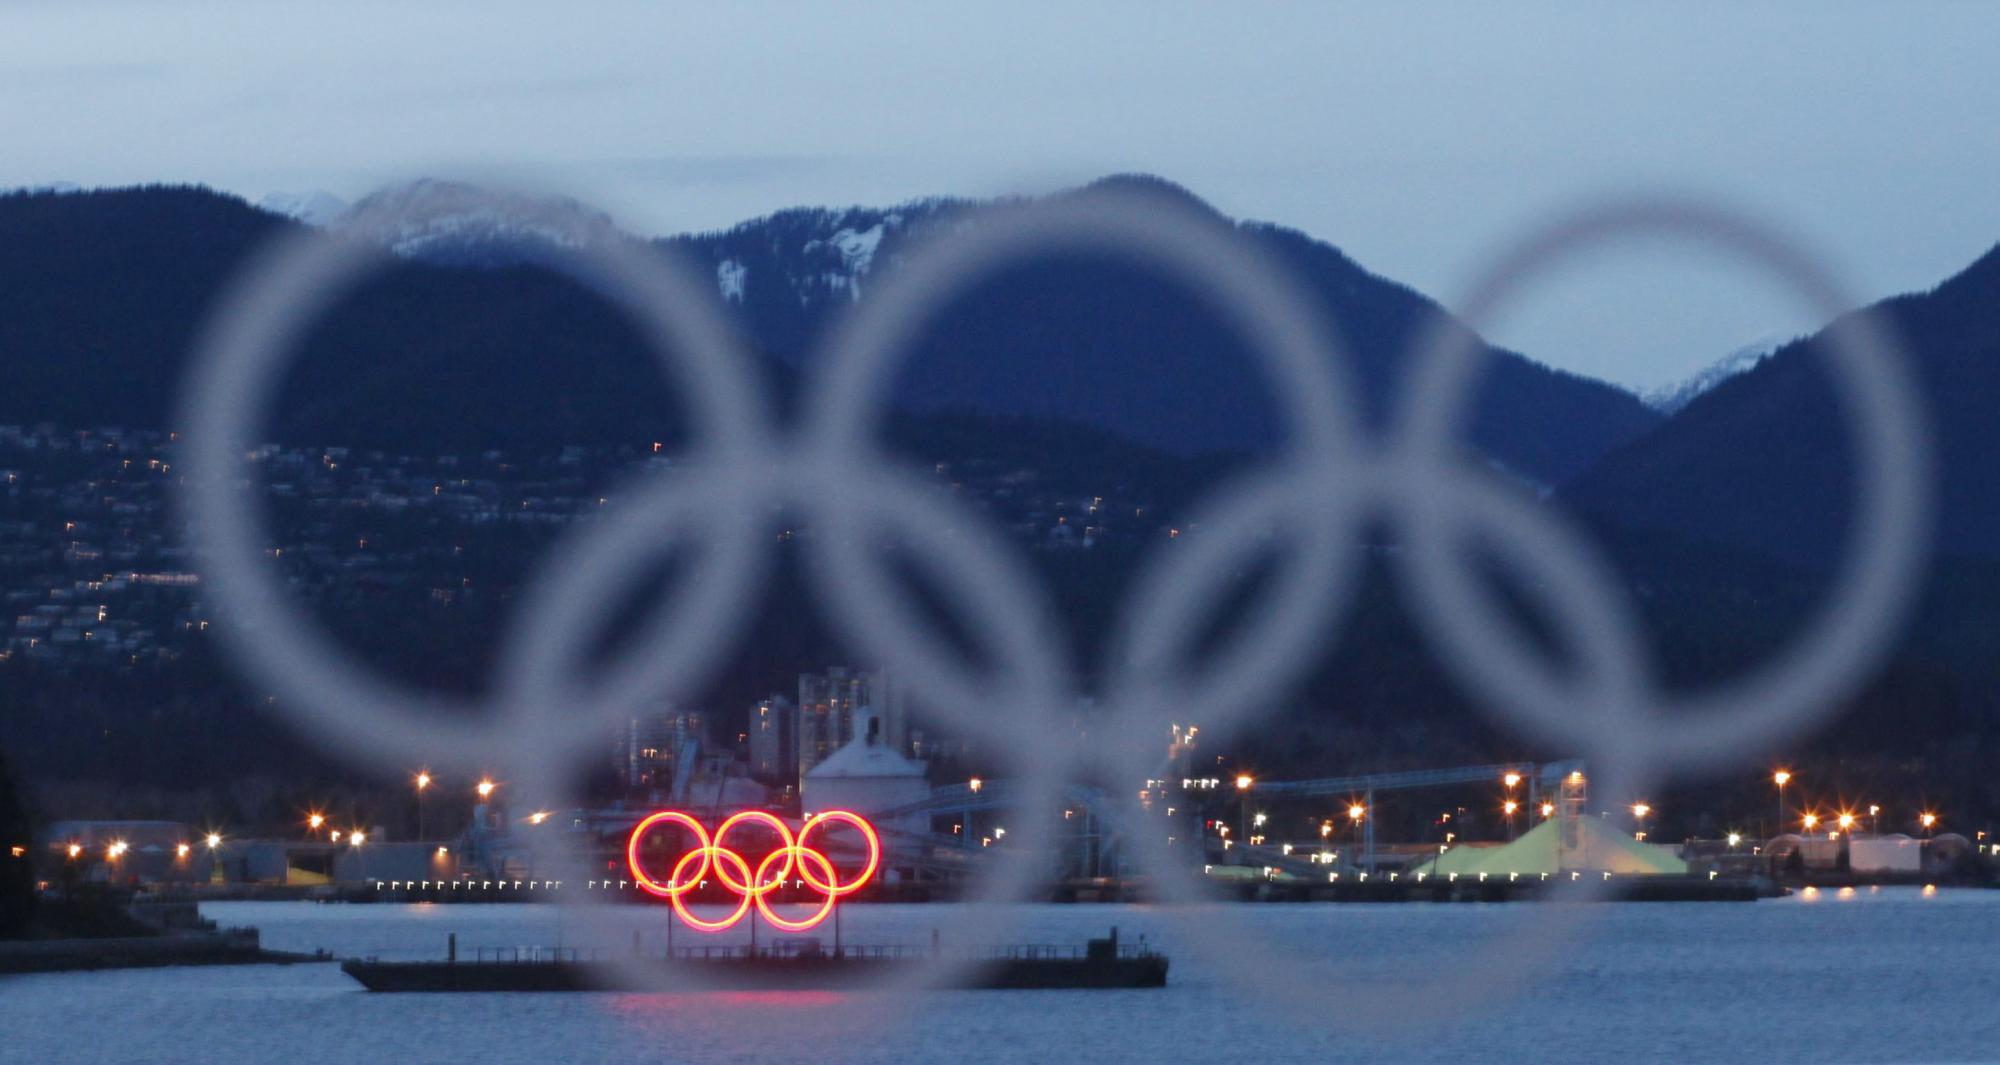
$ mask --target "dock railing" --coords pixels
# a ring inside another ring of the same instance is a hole
[[[451,960],[458,964],[570,964],[628,959],[635,956],[663,962],[817,958],[868,961],[917,961],[940,956],[931,945],[906,943],[846,945],[837,952],[826,949],[817,942],[780,940],[775,943],[753,945],[745,943],[680,946],[655,952],[613,948],[526,945],[473,947],[469,953],[455,952]],[[1078,960],[1109,957],[1132,959],[1156,956],[1157,952],[1144,943],[1118,944],[1108,952],[1105,947],[1071,943],[1034,943],[984,946],[946,953],[955,959],[981,961],[1048,960]],[[373,962],[381,959],[372,955],[365,959]]]

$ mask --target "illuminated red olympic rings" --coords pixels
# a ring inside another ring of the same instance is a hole
[[[795,834],[783,820],[764,810],[741,811],[724,820],[712,837],[692,815],[679,811],[659,811],[647,817],[634,828],[627,843],[628,868],[643,891],[669,901],[678,917],[690,927],[706,932],[722,932],[738,923],[753,905],[772,926],[789,933],[810,930],[830,915],[839,897],[858,891],[874,877],[881,857],[880,840],[872,824],[853,812],[835,810],[814,814]],[[841,823],[857,829],[865,840],[868,858],[863,869],[844,883],[827,855],[806,844],[814,830]],[[677,859],[664,884],[648,875],[640,860],[640,846],[648,831],[663,823],[680,827],[692,834],[697,845]],[[683,902],[685,894],[703,882],[711,870],[722,885],[740,896],[734,910],[721,920],[706,920],[692,913]],[[803,920],[790,920],[775,912],[766,897],[794,876],[824,897],[816,910]],[[747,860],[724,844],[730,830],[748,821],[773,831],[782,842],[753,867]]]

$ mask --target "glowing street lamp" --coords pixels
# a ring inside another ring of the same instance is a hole
[[[1727,843],[1732,851],[1741,844],[1742,838],[1741,834],[1736,832],[1730,832],[1727,836]]]
[[[1851,832],[1853,826],[1856,819],[1854,814],[1847,812],[1841,812],[1836,819],[1839,829],[1843,832]]]
[[[206,836],[204,841],[208,849],[212,851],[218,848],[222,842],[222,836],[218,833],[210,832]]]
[[[1642,822],[1651,813],[1651,808],[1649,804],[1642,802],[1638,802],[1633,804],[1630,808],[1636,822]]]
[[[1540,815],[1544,818],[1548,818],[1552,816],[1555,810],[1553,802],[1541,802],[1539,809]]]
[[[494,782],[489,779],[482,779],[477,784],[475,790],[481,800],[486,800],[490,798],[497,786]]]
[[[1510,841],[1515,838],[1514,814],[1518,811],[1519,805],[1516,801],[1510,798],[1503,803],[1502,807],[1507,829],[1507,834]]]
[[[1347,814],[1352,822],[1359,822],[1363,820],[1366,814],[1365,806],[1357,803],[1352,804],[1348,807]]]
[[[1777,819],[1776,824],[1781,832],[1785,818],[1784,787],[1793,779],[1790,771],[1782,768],[1775,771],[1772,778],[1777,792]]]
[[[317,833],[325,824],[325,816],[317,812],[310,812],[307,820],[307,824],[311,832]]]
[[[1919,821],[1927,837],[1933,829],[1938,819],[1934,813],[1929,812],[1925,812],[1920,815]]]
[[[1247,841],[1250,834],[1248,824],[1249,813],[1248,808],[1248,791],[1254,783],[1254,779],[1248,774],[1238,774],[1234,780],[1235,786],[1239,794],[1239,838]]]
[[[425,838],[425,794],[434,780],[427,770],[419,770],[414,779],[414,785],[416,793],[417,813],[417,837],[420,841]]]
[[[983,787],[983,779],[976,777],[972,777],[968,782],[969,790],[974,793],[980,792]]]
[[[1815,831],[1821,819],[1816,814],[1808,813],[1802,816],[1802,825],[1807,832],[1811,832]]]
[[[364,883],[368,880],[365,854],[362,850],[363,845],[366,841],[366,837],[363,831],[356,829],[349,833],[349,842],[356,854],[357,865],[356,876]]]
[[[1518,786],[1522,779],[1521,774],[1514,772],[1509,772],[1503,776],[1503,783],[1506,788],[1512,789]]]

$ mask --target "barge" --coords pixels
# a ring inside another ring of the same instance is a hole
[[[897,946],[864,946],[824,951],[813,941],[760,949],[753,947],[696,947],[661,955],[618,959],[563,948],[480,950],[470,959],[460,959],[454,943],[445,961],[385,961],[372,958],[343,960],[341,970],[372,992],[489,992],[660,991],[684,983],[688,990],[829,990],[867,988],[939,959],[936,950]],[[952,986],[959,989],[1136,989],[1165,987],[1169,959],[1144,946],[1120,948],[1115,928],[1109,938],[1089,940],[1084,946],[1021,945],[967,958]]]

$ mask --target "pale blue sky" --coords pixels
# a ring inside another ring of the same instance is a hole
[[[351,198],[384,179],[493,169],[586,192],[641,232],[711,228],[795,203],[884,203],[920,195],[1035,191],[1116,171],[1146,170],[1177,180],[1232,214],[1283,222],[1339,245],[1368,267],[1447,300],[1495,243],[1582,196],[1635,187],[1689,188],[1721,196],[1799,232],[1871,297],[1934,284],[2000,240],[1999,5],[1824,2],[1638,5],[1084,4],[876,4],[859,11],[799,3],[343,2],[12,0],[0,14],[0,185],[198,180],[249,195],[321,187]],[[1499,339],[1553,364],[1641,387],[1679,377],[1753,337],[1813,323],[1756,276],[1696,257],[1635,248],[1548,282],[1493,331]]]

